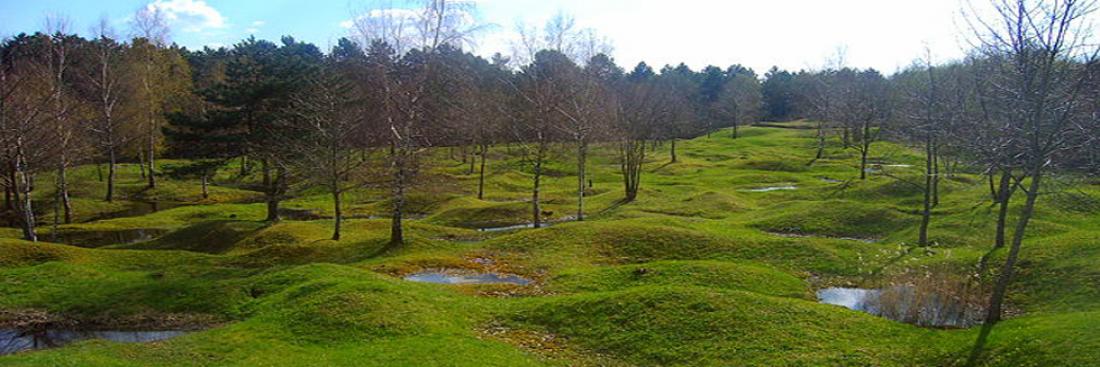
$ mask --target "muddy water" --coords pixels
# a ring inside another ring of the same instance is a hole
[[[25,351],[59,347],[77,341],[91,339],[101,339],[126,343],[151,342],[172,338],[186,333],[182,331],[81,331],[60,329],[32,331],[25,331],[10,329],[0,329],[0,355],[10,354]]]

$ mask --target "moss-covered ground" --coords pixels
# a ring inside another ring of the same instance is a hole
[[[652,147],[638,200],[624,204],[614,147],[597,148],[590,163],[593,184],[587,203],[588,220],[507,232],[479,232],[475,229],[527,223],[531,174],[518,153],[498,146],[489,155],[486,200],[476,199],[476,177],[444,148],[433,152],[409,201],[417,219],[407,222],[408,244],[389,248],[384,189],[350,191],[346,201],[350,215],[342,241],[330,241],[332,202],[322,189],[297,186],[287,208],[310,211],[314,218],[267,224],[254,176],[238,177],[239,167],[231,166],[218,173],[209,199],[202,199],[198,180],[162,178],[159,188],[146,191],[135,164],[120,167],[120,200],[105,204],[96,166],[82,166],[71,172],[77,224],[59,225],[57,236],[72,244],[24,242],[13,227],[0,229],[0,325],[37,317],[105,329],[185,328],[199,330],[161,342],[134,344],[89,340],[58,348],[0,357],[0,365],[102,366],[431,365],[509,366],[540,365],[864,365],[887,366],[960,365],[967,355],[978,331],[926,329],[816,302],[814,290],[832,285],[877,286],[897,274],[922,268],[968,276],[992,246],[994,213],[984,179],[963,170],[945,179],[930,233],[934,246],[914,250],[921,192],[906,181],[918,178],[921,164],[919,151],[891,143],[876,143],[871,156],[882,165],[865,181],[858,180],[858,156],[835,141],[826,158],[810,163],[815,152],[812,132],[777,126],[743,128],[737,140],[723,132],[678,143],[679,162],[668,163],[669,143]],[[1100,184],[1081,181],[1054,187],[1043,197],[1024,246],[1019,274],[1008,295],[1013,316],[995,328],[982,364],[993,366],[1100,366],[1100,204]],[[544,209],[554,221],[575,214],[575,169],[568,147],[562,147],[547,170]],[[401,276],[427,269],[459,269],[516,274],[536,281],[530,286],[421,284],[403,280]],[[141,229],[156,234],[136,243],[94,240]],[[53,218],[49,188],[35,195],[46,223]],[[172,203],[159,211],[144,209],[151,202]],[[50,241],[53,229],[43,224],[41,237]],[[777,186],[795,186],[795,190],[753,191]],[[999,263],[1005,254],[994,252],[990,263]]]

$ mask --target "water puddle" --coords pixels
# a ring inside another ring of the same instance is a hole
[[[533,223],[528,223],[522,224],[508,226],[498,227],[490,227],[478,228],[477,231],[482,232],[501,232],[517,230],[524,229],[529,229],[536,228]],[[550,223],[542,223],[539,228],[543,228],[547,227],[551,225]]]
[[[913,168],[913,165],[905,164],[877,164],[869,166],[865,170],[865,172],[872,173],[876,173],[880,172],[885,168]]]
[[[111,245],[117,245],[138,243],[152,240],[167,233],[168,231],[157,229],[129,229],[125,230],[105,231],[61,231],[56,238],[57,242],[79,247],[96,248]],[[51,235],[46,235],[45,238],[52,240]]]
[[[819,235],[797,233],[775,232],[765,232],[775,236],[787,238],[817,238],[841,240],[852,241],[856,241],[871,244],[880,242],[880,240],[875,238],[844,237],[835,237]]]
[[[749,192],[754,192],[761,193],[765,192],[784,191],[790,191],[797,190],[797,186],[791,185],[787,185],[785,186],[781,186],[765,187],[753,189],[746,189],[740,191]]]
[[[416,282],[457,285],[472,284],[511,284],[523,286],[530,284],[531,280],[514,275],[507,275],[487,273],[475,274],[454,274],[442,272],[422,272],[413,274],[404,277],[405,280]]]
[[[476,229],[479,232],[504,232],[525,229],[532,229],[537,227],[532,223],[527,223],[523,224],[497,227],[485,227]],[[543,228],[550,227],[551,225],[574,221],[576,220],[576,216],[568,216],[558,220],[542,222],[538,228]]]
[[[135,201],[133,205],[126,209],[121,211],[104,214],[95,218],[90,221],[142,216],[159,212],[173,209],[190,205],[185,203],[161,201]]]
[[[185,334],[185,331],[93,331],[57,330],[25,331],[10,329],[0,329],[0,355],[10,354],[25,351],[59,347],[77,341],[91,339],[101,339],[125,343],[134,343],[160,341]]]
[[[950,328],[966,328],[980,324],[984,312],[981,308],[966,304],[951,297],[929,292],[918,292],[915,288],[907,286],[894,286],[882,289],[840,288],[830,288],[822,289],[817,292],[818,300],[822,303],[840,306],[897,321],[927,327]]]
[[[281,218],[293,221],[314,221],[318,220],[331,219],[331,217],[324,216],[309,209],[301,209],[279,208],[278,213]]]

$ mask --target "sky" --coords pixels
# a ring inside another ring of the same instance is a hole
[[[708,65],[727,66],[738,63],[752,68],[761,74],[773,66],[791,70],[820,68],[841,58],[846,66],[872,67],[889,74],[909,65],[930,52],[935,60],[943,61],[961,57],[966,46],[967,25],[960,16],[966,0],[645,0],[475,0],[480,20],[492,26],[482,32],[476,52],[487,56],[495,52],[509,53],[517,24],[542,24],[560,11],[575,17],[579,27],[590,28],[613,43],[616,62],[628,69],[642,60],[656,67],[684,62],[696,70]],[[93,24],[105,16],[121,36],[128,34],[129,20],[135,11],[150,4],[168,13],[172,29],[171,41],[190,48],[229,46],[251,35],[264,39],[277,40],[284,34],[328,48],[340,37],[348,36],[347,21],[368,3],[362,0],[0,0],[0,36],[41,30],[48,14],[69,18],[70,30],[86,35]]]

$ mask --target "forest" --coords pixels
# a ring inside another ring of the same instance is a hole
[[[522,28],[511,49],[486,57],[471,51],[485,25],[470,20],[476,1],[430,0],[408,9],[370,8],[330,50],[286,35],[276,42],[250,37],[228,47],[189,49],[170,42],[168,21],[158,11],[139,10],[125,33],[104,20],[82,37],[61,17],[48,17],[43,30],[4,38],[0,48],[0,313],[0,365],[866,365],[1067,366],[1100,365],[1100,51],[1089,22],[1096,1],[992,0],[993,12],[968,17],[970,46],[966,58],[940,61],[927,54],[895,73],[844,65],[842,54],[820,69],[756,71],[746,66],[618,65],[609,41],[562,12],[542,26]],[[108,335],[133,332],[134,341]]]

